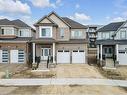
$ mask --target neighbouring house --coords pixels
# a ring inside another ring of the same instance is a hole
[[[1,19],[0,22],[0,63],[9,63],[9,64],[13,63],[17,63],[22,64],[22,63],[29,64],[30,62],[30,55],[32,55],[31,50],[32,52],[31,48],[32,50],[31,46],[30,41],[35,35],[35,30],[22,21],[18,19],[17,20],[13,20],[11,21],[7,19]]]
[[[89,48],[96,48],[96,45],[97,33],[96,31],[103,26],[101,25],[87,25],[88,29],[87,30],[87,35],[89,44],[88,45]]]
[[[55,12],[52,12],[42,18],[36,23],[34,25],[36,28],[36,39],[34,39],[32,40],[33,44],[33,63],[35,63],[35,57],[40,57],[41,59],[41,63],[45,63],[49,55],[50,56],[53,58],[53,63],[87,63],[87,43],[86,35],[87,27],[77,22],[66,17],[62,17],[58,16]]]
[[[100,63],[105,63],[109,65],[109,67],[112,63],[115,67],[117,64],[122,65],[127,65],[127,21],[122,21],[124,22],[117,22],[111,23],[103,27],[98,30],[97,29],[98,34],[97,43],[97,52],[98,50],[97,55],[98,55],[97,58],[98,59]]]

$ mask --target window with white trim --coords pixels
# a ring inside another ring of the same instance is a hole
[[[2,61],[3,63],[7,63],[9,59],[9,55],[8,50],[3,50],[2,53]]]
[[[125,39],[126,37],[126,30],[121,30],[120,33],[120,37],[121,39]]]
[[[40,27],[40,37],[49,38],[53,37],[52,36],[52,27]]]
[[[18,50],[18,62],[20,63],[24,63],[24,59],[25,55],[24,50]]]
[[[60,28],[60,37],[63,38],[64,36],[64,28]]]
[[[82,31],[72,31],[71,34],[72,38],[82,38]]]

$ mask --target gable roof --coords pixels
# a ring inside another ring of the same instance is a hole
[[[71,27],[67,22],[63,20],[63,18],[59,16],[53,11],[52,12],[48,14],[48,17],[53,14],[61,20],[68,26]]]
[[[52,12],[50,13],[46,16],[42,17],[39,21],[38,19],[38,22],[34,24],[35,26],[41,24],[39,22],[46,18],[52,22],[53,24],[57,25],[55,22],[50,19],[50,16],[53,14],[66,24],[68,26],[73,29],[86,29],[87,27],[73,20],[66,17],[62,17],[58,16],[55,12]],[[50,25],[46,23],[42,24],[40,25]]]
[[[117,22],[111,23],[107,25],[102,27],[103,28],[98,29],[97,32],[103,32],[112,31],[116,31],[126,22],[124,21],[122,22]]]
[[[62,19],[70,25],[72,29],[83,29],[88,27],[86,26],[85,26],[71,19],[66,17],[62,17]]]
[[[41,24],[44,25],[53,25],[57,26],[57,24],[47,16],[45,16],[43,17],[37,21],[38,22],[33,25],[36,26]],[[39,23],[45,19],[45,18],[49,20],[51,23],[44,23],[42,24],[43,23]]]

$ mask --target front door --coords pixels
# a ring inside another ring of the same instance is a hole
[[[42,60],[47,60],[48,58],[49,55],[50,57],[50,50],[52,49],[48,48],[42,48],[41,59]]]
[[[113,48],[111,47],[106,47],[105,49],[104,47],[105,55],[106,57],[111,58],[113,55]]]

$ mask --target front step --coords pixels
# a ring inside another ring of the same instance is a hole
[[[113,59],[109,58],[106,58],[106,63],[105,67],[115,68],[114,67],[114,63]]]
[[[47,67],[47,63],[40,63],[38,69],[46,69]],[[55,68],[56,66],[56,64],[50,63],[49,64],[48,68]]]

